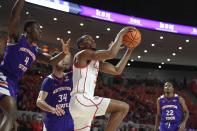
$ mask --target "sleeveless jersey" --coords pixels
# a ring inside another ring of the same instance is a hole
[[[62,108],[65,112],[65,115],[59,116],[56,115],[49,112],[45,112],[46,114],[44,121],[44,125],[45,125],[47,131],[74,131],[74,126],[71,114],[70,114],[69,110],[70,94],[70,93],[72,90],[73,85],[72,80],[72,71],[65,73],[64,77],[60,79],[54,76],[55,75],[50,75],[47,77],[45,79],[42,84],[41,90],[49,93],[45,100],[47,104],[48,104],[53,107],[58,107]]]
[[[46,103],[53,107],[59,107],[65,110],[66,113],[69,113],[69,106],[70,98],[70,94],[72,90],[73,85],[72,80],[72,71],[65,73],[64,77],[60,79],[51,74],[52,75],[47,76],[44,80],[41,87],[41,90],[47,92],[48,94],[47,98],[46,99]],[[48,118],[53,117],[57,118],[55,117],[57,116],[48,112],[46,112]]]
[[[85,93],[89,96],[94,96],[94,92],[96,84],[98,74],[99,70],[99,61],[92,60],[86,67],[80,68],[76,67],[73,63],[73,90],[71,94],[80,93]]]
[[[38,47],[33,45],[30,45],[27,40],[27,38],[23,35],[22,35],[18,42],[19,43],[14,44],[8,43],[6,48],[3,60],[0,65],[0,71],[1,71],[9,78],[15,81],[18,81],[30,67],[35,59],[36,59],[36,55],[38,52]]]
[[[182,119],[182,107],[179,101],[179,97],[176,93],[173,97],[169,98],[164,97],[164,95],[160,96],[159,101],[160,103],[161,121],[159,122],[164,123],[168,122],[171,123],[180,123]]]

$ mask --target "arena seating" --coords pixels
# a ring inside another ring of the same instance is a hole
[[[116,83],[112,85],[104,84],[101,78],[98,81],[95,93],[96,94],[94,95],[107,97],[127,102],[130,106],[130,110],[128,115],[127,116],[124,121],[126,122],[131,121],[135,123],[144,124],[149,124],[154,125],[156,110],[156,102],[158,97],[162,94],[163,88],[160,82],[157,82],[157,84],[154,84],[155,80],[141,80],[131,79],[131,80],[133,84],[130,84],[126,86],[124,86],[119,82],[116,81]],[[18,96],[18,109],[21,110],[39,112],[41,111],[36,107],[35,102],[36,98],[37,98],[41,83],[44,77],[50,72],[50,68],[45,65],[37,64],[39,65],[34,65],[34,68],[26,74],[26,76],[21,80],[20,84],[20,88]],[[189,98],[184,91],[185,90],[179,90],[179,88],[175,86],[176,93],[180,95],[185,98],[187,104],[190,111],[190,118],[187,124],[188,127],[193,128],[197,128],[197,126],[195,123],[195,119],[197,119],[197,105],[193,104],[193,103]],[[117,79],[119,77],[114,77],[114,79]],[[42,69],[44,68],[45,70]]]

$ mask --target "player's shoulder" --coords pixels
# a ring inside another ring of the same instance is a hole
[[[45,83],[47,81],[52,81],[53,80],[53,76],[51,74],[47,76],[44,78]]]
[[[19,43],[23,43],[27,41],[27,38],[25,34],[22,34],[17,37],[10,37],[10,39],[7,44],[7,46],[20,45],[22,45]]]
[[[177,96],[180,102],[184,101],[184,98],[181,96],[179,95]]]
[[[50,75],[46,77],[45,77],[43,81],[41,86],[41,90],[47,91],[48,92],[53,85],[54,81],[53,83],[53,79]]]
[[[158,97],[158,100],[165,98],[165,97],[166,96],[162,95]]]
[[[157,100],[157,104],[161,103],[160,102],[164,97],[164,95],[162,95],[158,97]]]
[[[27,38],[26,34],[21,34],[16,42],[19,43],[23,42],[27,42],[28,38]]]
[[[182,99],[183,99],[183,97],[177,94],[174,94],[174,98],[178,98],[179,100]]]

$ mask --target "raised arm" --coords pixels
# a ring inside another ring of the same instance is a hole
[[[21,13],[23,9],[25,2],[25,0],[17,0],[12,9],[9,21],[8,29],[9,33],[11,39],[16,39],[14,40],[18,39],[19,35],[19,31],[18,27],[19,29],[19,24],[21,16]]]
[[[57,56],[52,57],[51,55],[42,53],[41,49],[39,52],[39,56],[38,54],[37,60],[44,63],[52,65],[55,65],[61,61],[66,55],[70,55],[70,47],[69,42],[70,44],[70,38],[66,43],[62,40],[64,39],[61,39],[62,49],[63,51],[56,55]]]
[[[189,113],[186,103],[185,105],[185,101],[183,97],[179,97],[179,100],[182,106],[183,114],[182,123],[181,121],[180,127],[179,125],[180,131],[181,131],[185,129],[186,123],[189,117]]]
[[[100,62],[100,68],[99,66],[100,71],[106,73],[114,75],[120,75],[125,67],[130,56],[133,50],[134,49],[127,49],[126,53],[124,55],[117,65],[115,66],[107,62]]]
[[[157,110],[155,122],[155,127],[154,131],[158,131],[160,120],[160,108],[159,99],[158,97],[157,104]]]
[[[119,50],[121,45],[122,45],[122,38],[124,34],[128,32],[128,31],[133,29],[133,27],[126,27],[122,29],[117,35],[114,41],[111,45],[107,50],[100,50],[96,51],[90,50],[85,50],[79,53],[77,57],[79,57],[76,59],[88,60],[97,60],[101,61],[114,58],[117,54]]]

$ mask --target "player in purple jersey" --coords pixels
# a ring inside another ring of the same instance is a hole
[[[155,125],[155,131],[157,131],[159,126],[160,131],[182,131],[184,130],[189,116],[189,112],[184,99],[176,94],[174,94],[174,89],[172,83],[168,82],[167,81],[164,85],[164,95],[160,96],[157,101],[157,111]]]
[[[63,51],[56,56],[54,57],[49,56],[51,55],[44,55],[41,51],[36,45],[40,39],[41,35],[41,31],[39,23],[35,21],[29,21],[25,23],[23,35],[19,35],[19,26],[21,14],[22,11],[25,3],[25,0],[16,0],[16,2],[12,10],[9,22],[8,29],[10,41],[11,42],[7,43],[5,51],[3,60],[0,65],[0,109],[4,112],[4,116],[3,120],[0,125],[0,131],[10,131],[14,122],[16,119],[16,110],[17,112],[16,104],[16,100],[15,100],[17,89],[17,84],[20,79],[35,60],[41,61],[49,64],[54,65],[63,59],[67,53],[67,46],[69,45],[62,45],[64,46]]]
[[[52,74],[51,74],[45,78],[42,84],[40,93],[39,94],[37,101],[37,106],[41,109],[46,112],[46,116],[44,122],[44,131],[74,131],[74,126],[73,121],[71,115],[69,111],[70,93],[72,90],[73,85],[72,80],[71,58],[72,57],[68,56],[55,66],[53,66]],[[65,73],[64,72],[64,71],[66,67],[70,67],[69,72]]]

